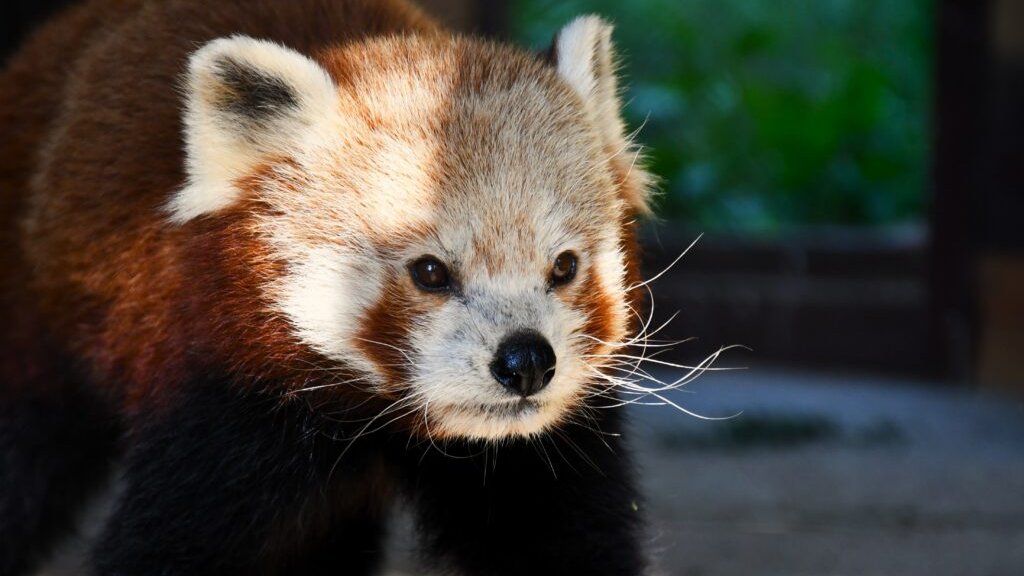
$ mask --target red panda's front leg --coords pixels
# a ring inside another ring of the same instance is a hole
[[[328,436],[318,417],[302,402],[283,403],[277,398],[239,393],[226,387],[212,385],[189,392],[130,432],[124,491],[94,551],[92,560],[95,575],[149,575],[370,574],[378,562],[384,515],[379,481],[372,493],[362,488],[382,475],[378,452],[369,441],[356,443],[338,463],[344,444]]]
[[[492,446],[445,444],[443,449],[426,442],[425,452],[410,459],[409,482],[428,554],[440,565],[457,568],[460,574],[479,576],[545,575],[574,576],[640,576],[647,567],[640,542],[643,528],[627,450],[616,433],[618,426],[613,415],[600,424],[601,433],[586,426],[568,426],[554,434]]]

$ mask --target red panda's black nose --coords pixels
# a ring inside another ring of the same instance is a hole
[[[556,357],[554,351],[546,339],[536,331],[525,330],[516,332],[506,337],[499,346],[490,367],[491,372],[498,382],[510,390],[524,397],[537,393],[550,382],[555,372]]]

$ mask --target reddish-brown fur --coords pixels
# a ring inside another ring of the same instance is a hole
[[[384,371],[389,382],[406,382],[410,369],[409,360],[401,350],[408,348],[411,331],[418,310],[424,306],[420,299],[411,297],[405,284],[396,278],[387,279],[381,298],[368,312],[359,333],[359,345],[367,356]],[[400,391],[391,389],[392,394]]]
[[[169,225],[161,207],[184,180],[180,84],[188,56],[202,41],[238,33],[275,40],[311,53],[331,39],[342,42],[371,34],[413,32],[430,33],[436,26],[413,7],[396,0],[368,0],[343,4],[319,0],[289,1],[264,0],[247,4],[173,0],[145,4],[136,0],[96,0],[71,11],[36,34],[0,76],[0,120],[5,136],[0,145],[0,259],[4,272],[0,316],[10,318],[16,330],[7,331],[2,356],[5,391],[44,383],[37,372],[49,362],[40,342],[46,332],[80,362],[90,378],[127,407],[161,396],[160,385],[173,385],[208,362],[225,362],[253,375],[253,386],[310,359],[290,338],[281,319],[255,313],[262,308],[253,281],[253,266],[274,267],[250,233],[240,205],[216,225],[198,220],[179,228]],[[23,229],[33,182],[49,191],[48,202],[36,207],[35,227]],[[307,22],[307,27],[292,28],[275,25],[279,20]],[[230,258],[210,258],[229,251]],[[88,114],[68,114],[78,108]]]

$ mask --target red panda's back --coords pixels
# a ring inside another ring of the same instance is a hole
[[[0,334],[0,396],[26,385],[36,387],[50,379],[39,376],[52,361],[44,352],[44,332],[39,324],[34,299],[30,288],[32,264],[24,259],[21,221],[31,201],[31,183],[39,168],[39,159],[61,117],[66,86],[71,72],[77,65],[79,55],[98,39],[136,12],[142,0],[99,0],[69,9],[28,37],[18,53],[5,63],[0,76],[0,126],[4,134],[0,141],[0,270],[0,317],[5,318],[5,328]]]

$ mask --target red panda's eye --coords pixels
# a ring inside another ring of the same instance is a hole
[[[450,279],[448,270],[445,265],[435,258],[431,256],[424,256],[413,262],[410,266],[410,272],[413,279],[418,286],[423,289],[429,291],[439,291],[448,289],[450,286]]]
[[[565,251],[558,255],[555,260],[551,272],[551,282],[552,286],[558,286],[566,284],[572,281],[576,274],[577,268],[577,258],[575,254],[570,251]]]

